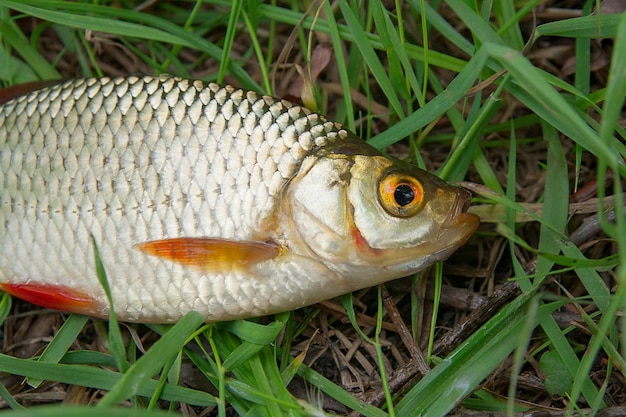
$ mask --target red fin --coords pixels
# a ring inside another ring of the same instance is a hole
[[[19,97],[34,91],[47,87],[58,84],[60,80],[45,80],[43,81],[35,81],[26,83],[3,88],[0,89],[0,105],[5,103],[11,100]]]
[[[240,241],[212,238],[174,238],[152,241],[136,245],[138,249],[148,254],[164,258],[188,266],[193,266],[214,272],[227,271],[233,268],[248,268],[258,263],[277,257],[281,252],[281,247],[275,243],[256,241]]]
[[[34,304],[47,308],[81,314],[90,315],[97,315],[99,303],[93,298],[79,292],[60,286],[45,284],[23,284],[1,283],[0,289],[14,296]]]

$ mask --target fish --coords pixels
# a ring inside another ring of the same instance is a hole
[[[74,79],[6,95],[0,107],[0,290],[42,307],[107,319],[112,307],[119,321],[143,323],[175,323],[191,310],[202,314],[207,322],[234,320],[293,310],[411,274],[447,257],[467,241],[479,225],[479,218],[467,212],[471,194],[421,169],[387,157],[341,125],[294,103],[228,86],[166,75]],[[106,273],[112,303],[98,278],[94,244]]]

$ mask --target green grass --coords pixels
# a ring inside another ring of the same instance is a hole
[[[550,385],[552,398],[569,410],[591,407],[595,411],[612,403],[606,391],[612,375],[626,376],[624,350],[626,321],[619,322],[626,298],[626,219],[623,192],[626,152],[624,128],[618,123],[626,95],[626,15],[590,14],[594,1],[585,2],[583,17],[539,24],[532,39],[525,39],[527,17],[538,1],[490,1],[481,2],[408,0],[403,9],[386,9],[380,1],[362,2],[343,0],[306,11],[300,3],[207,1],[169,4],[165,1],[144,12],[130,9],[137,2],[73,2],[41,0],[0,1],[0,82],[6,85],[63,76],[60,63],[74,55],[83,77],[108,73],[100,64],[97,40],[111,37],[135,56],[142,71],[231,82],[258,91],[275,91],[279,84],[271,76],[275,57],[281,52],[276,40],[295,30],[292,58],[300,51],[305,58],[321,38],[333,52],[338,84],[344,96],[329,101],[322,82],[315,85],[319,109],[355,130],[372,145],[382,150],[398,143],[409,144],[409,159],[426,166],[419,149],[447,149],[436,173],[450,181],[460,181],[472,174],[493,191],[480,194],[476,202],[501,207],[507,215],[494,226],[484,228],[473,240],[488,245],[491,240],[506,239],[502,252],[509,261],[511,274],[497,277],[500,283],[513,278],[523,291],[444,358],[431,357],[432,371],[401,394],[382,384],[385,399],[381,408],[369,404],[304,364],[306,351],[292,356],[292,344],[307,337],[302,321],[313,320],[316,313],[304,317],[281,313],[269,325],[246,321],[206,325],[193,313],[174,326],[147,326],[160,337],[143,354],[133,341],[122,340],[130,332],[112,320],[109,326],[95,325],[107,338],[110,353],[72,349],[72,342],[90,321],[71,315],[41,355],[27,360],[0,354],[0,371],[26,377],[31,385],[50,380],[103,390],[94,408],[86,410],[59,405],[40,408],[37,415],[161,415],[158,409],[178,410],[179,404],[214,408],[211,415],[225,416],[230,406],[240,415],[316,415],[315,399],[297,400],[286,387],[295,377],[305,380],[313,394],[323,392],[348,408],[366,416],[444,416],[458,403],[479,410],[523,410],[527,405],[518,398],[518,374],[531,362],[541,362],[549,380],[554,369],[563,370],[562,384]],[[615,248],[601,253],[599,262],[570,241],[569,198],[587,169],[595,172],[600,185],[610,171],[616,178],[608,189],[598,188],[601,214],[605,195],[616,195],[616,221],[600,216],[602,229]],[[576,62],[573,77],[563,80],[521,53],[526,41],[536,49],[544,39],[573,39]],[[545,182],[535,201],[543,204],[541,214],[528,211],[515,187],[526,179],[518,168],[530,146],[545,149],[536,167]],[[601,38],[614,38],[607,83],[591,82],[591,42]],[[513,374],[502,396],[481,388],[481,384],[511,356]],[[363,343],[373,343],[376,371],[384,381],[389,376],[382,364],[382,315],[378,314],[378,325],[363,331]],[[561,329],[553,314],[566,306],[580,313],[589,337],[573,339],[574,327]],[[180,386],[183,363],[191,361],[214,388],[211,392]],[[552,279],[567,276],[581,282],[582,295],[570,296],[565,288],[557,298],[546,290]],[[373,114],[371,105],[360,107],[345,97],[353,90],[386,109],[384,114]],[[41,41],[53,35],[65,42],[56,55],[42,54]],[[0,394],[16,416],[27,413],[2,385]],[[599,380],[588,376],[597,357],[607,358],[606,370]],[[2,322],[11,311],[10,298],[4,295],[0,304]],[[40,28],[29,33],[19,24],[38,17]],[[506,156],[506,167],[493,168],[495,151]],[[417,328],[419,305],[413,305],[410,328]],[[525,225],[515,221],[518,212],[533,219]],[[450,121],[448,130],[436,127],[439,118]],[[468,95],[471,88],[486,80],[485,88]],[[444,4],[446,12],[439,14],[433,4]],[[117,406],[122,403],[133,406],[135,413]],[[87,29],[96,41],[85,39]],[[443,84],[444,73],[452,80]]]

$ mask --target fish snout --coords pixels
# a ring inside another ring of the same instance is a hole
[[[463,228],[468,230],[468,238],[478,227],[481,219],[476,215],[467,212],[470,206],[472,194],[468,190],[459,187],[455,187],[456,198],[455,198],[446,220],[444,223],[444,227],[448,229],[453,228]]]

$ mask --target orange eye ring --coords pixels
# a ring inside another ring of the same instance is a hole
[[[384,176],[379,184],[378,191],[378,197],[381,204],[388,213],[395,217],[406,218],[415,215],[419,210],[423,202],[424,193],[420,182],[415,178],[409,175],[398,172],[391,172]]]

